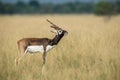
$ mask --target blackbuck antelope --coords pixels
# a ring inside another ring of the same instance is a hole
[[[17,42],[19,51],[20,51],[20,56],[17,58],[16,58],[15,62],[16,60],[16,64],[18,64],[18,61],[27,53],[32,53],[30,54],[38,52],[44,53],[42,54],[43,56],[42,55],[43,59],[43,64],[45,64],[46,57],[46,53],[50,50],[55,47],[65,34],[69,34],[68,33],[67,31],[60,28],[56,25],[50,21],[48,19],[47,21],[51,24],[51,28],[54,28],[54,30],[50,31],[56,34],[54,38],[53,39],[43,38],[24,38],[20,40]]]

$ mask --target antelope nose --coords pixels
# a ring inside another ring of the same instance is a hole
[[[68,33],[66,30],[64,35],[66,35],[64,36],[68,35]]]

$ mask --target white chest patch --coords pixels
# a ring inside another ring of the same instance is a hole
[[[26,52],[33,53],[39,52],[43,53],[44,51],[44,49],[42,45],[36,45],[38,46],[34,45],[36,46],[28,46],[26,50]],[[53,48],[54,47],[56,46],[54,46],[48,45],[46,48],[46,52],[47,52]]]
[[[48,45],[46,48],[46,52],[47,52],[53,48],[55,47],[55,45],[51,46],[52,45]]]

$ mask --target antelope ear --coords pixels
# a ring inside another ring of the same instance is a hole
[[[53,25],[49,27],[56,29],[55,28],[55,27]]]
[[[51,30],[52,33],[58,34],[59,33],[55,30]]]

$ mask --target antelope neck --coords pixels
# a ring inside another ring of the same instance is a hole
[[[50,44],[51,45],[57,45],[64,35],[65,34],[60,34],[62,35],[56,35],[52,40]]]

